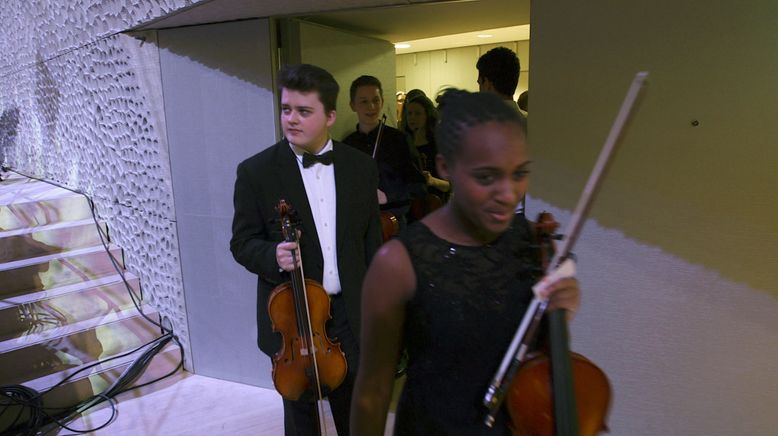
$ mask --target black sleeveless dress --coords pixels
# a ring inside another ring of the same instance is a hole
[[[507,413],[501,411],[493,428],[489,429],[483,422],[485,410],[481,400],[504,355],[532,297],[531,287],[536,268],[529,246],[530,239],[527,221],[518,214],[509,229],[490,245],[476,247],[453,244],[436,236],[420,221],[411,225],[399,238],[408,251],[417,277],[417,287],[414,298],[407,304],[404,337],[404,344],[408,352],[407,379],[398,405],[394,435],[496,435],[509,434]]]

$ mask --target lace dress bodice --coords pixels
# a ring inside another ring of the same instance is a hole
[[[395,435],[454,435],[507,434],[507,414],[500,414],[493,430],[482,424],[485,410],[482,404],[483,396],[502,359],[532,297],[531,288],[535,266],[530,254],[528,225],[523,216],[517,216],[511,227],[491,244],[483,246],[462,246],[441,239],[422,223],[414,223],[399,238],[409,253],[417,279],[417,286],[414,297],[407,305],[404,335],[404,344],[408,353],[407,379],[398,407],[395,425]]]

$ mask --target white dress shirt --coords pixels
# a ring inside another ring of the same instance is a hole
[[[326,165],[317,162],[307,168],[303,167],[302,161],[304,150],[290,143],[292,149],[295,154],[300,171],[315,224],[322,252],[323,264],[323,275],[322,284],[327,293],[333,295],[341,292],[337,258],[336,223],[336,193],[334,173],[334,164]],[[319,153],[320,155],[333,149],[333,144],[331,138]],[[305,238],[306,234],[302,234],[300,238]]]

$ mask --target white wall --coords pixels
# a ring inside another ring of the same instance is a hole
[[[635,72],[650,70],[650,82],[608,175],[577,248],[584,296],[582,309],[572,327],[573,348],[592,358],[608,373],[615,391],[610,423],[613,435],[775,434],[778,397],[778,254],[778,203],[778,186],[773,175],[778,163],[778,88],[773,84],[778,70],[778,40],[775,36],[778,4],[766,0],[746,2],[735,7],[725,2],[582,3],[571,1],[533,3],[531,45],[533,70],[529,138],[533,163],[530,211],[553,207],[563,222],[576,200]]]
[[[160,58],[171,161],[171,168],[186,304],[186,316],[190,331],[192,365],[194,373],[273,388],[270,359],[257,349],[256,304],[257,277],[236,263],[229,250],[233,212],[232,198],[237,164],[276,142],[271,31],[267,18],[159,31]]]

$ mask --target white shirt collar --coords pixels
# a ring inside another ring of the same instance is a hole
[[[290,147],[298,159],[301,161],[303,154],[307,152],[306,150],[289,142]],[[322,149],[316,155],[320,155],[325,153],[333,149],[333,142],[331,138],[329,138]]]

